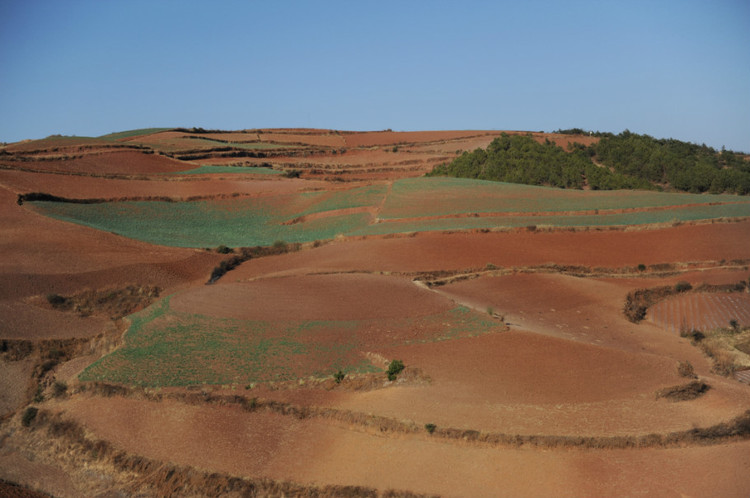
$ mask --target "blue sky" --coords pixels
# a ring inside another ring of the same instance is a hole
[[[692,1],[459,1],[323,1],[76,1],[0,0],[0,142],[58,134],[93,135],[152,126],[201,126],[205,128],[310,127],[361,130],[499,129],[545,131],[571,127],[614,132],[632,131],[750,152],[750,2],[743,0]]]

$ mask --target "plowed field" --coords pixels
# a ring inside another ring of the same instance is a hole
[[[719,328],[730,328],[730,321],[734,320],[741,326],[750,325],[750,296],[743,294],[693,293],[670,298],[655,305],[649,310],[648,317],[655,324],[673,333],[688,332],[695,330],[704,331]]]

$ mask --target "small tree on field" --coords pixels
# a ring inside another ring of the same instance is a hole
[[[345,377],[345,374],[340,370],[339,370],[334,374],[334,378],[336,382],[337,383],[341,383]]]
[[[387,376],[389,381],[394,381],[400,373],[404,370],[405,366],[401,360],[393,360],[389,365],[387,372]]]

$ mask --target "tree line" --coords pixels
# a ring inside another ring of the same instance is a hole
[[[538,143],[531,135],[514,135],[502,134],[485,149],[477,149],[472,152],[465,152],[450,163],[437,165],[427,176],[449,176],[568,188],[582,188],[586,186],[595,190],[628,189],[668,189],[698,193],[702,192],[750,194],[750,162],[742,155],[723,149],[720,153],[709,147],[671,139],[656,139],[647,135],[637,135],[626,130],[618,135],[597,132],[592,134],[601,138],[598,142],[587,147],[579,143],[572,143],[567,151],[548,140]],[[579,134],[587,133],[579,129],[571,129]]]

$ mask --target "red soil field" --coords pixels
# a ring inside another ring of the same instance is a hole
[[[241,283],[221,283],[213,286],[201,287],[182,293],[171,300],[171,308],[177,311],[196,312],[223,317],[251,320],[291,319],[296,320],[356,320],[418,317],[437,313],[452,308],[448,300],[436,295],[427,295],[407,279],[363,274],[339,274],[267,279]],[[245,303],[254,303],[250,307]]]
[[[268,130],[258,135],[261,142],[271,143],[288,144],[294,145],[301,144],[315,146],[322,146],[335,148],[342,147],[346,145],[342,136],[335,133],[327,134],[303,134],[281,133],[274,133],[274,130]]]
[[[121,150],[108,150],[103,152],[90,153],[73,159],[65,160],[26,162],[19,163],[9,162],[3,163],[11,167],[15,166],[38,171],[45,171],[71,173],[89,173],[99,175],[117,174],[128,175],[137,175],[163,173],[181,171],[188,169],[184,163],[163,156],[135,151]]]
[[[4,148],[9,152],[16,153],[25,153],[39,151],[46,151],[51,154],[61,150],[74,149],[80,150],[83,147],[104,147],[111,146],[112,142],[104,139],[89,137],[56,137],[52,136],[44,139],[36,140],[26,140],[15,143],[9,144]]]
[[[493,132],[468,130],[466,131],[445,131],[413,132],[394,132],[390,131],[345,133],[344,135],[347,147],[369,147],[379,145],[388,145],[409,144],[425,142],[435,142],[471,138],[484,135],[492,135],[499,136],[501,132]]]
[[[313,180],[305,181],[296,179],[284,180],[270,176],[259,179],[234,178],[229,175],[218,178],[185,177],[143,180],[110,179],[4,170],[0,170],[0,186],[17,193],[43,192],[67,198],[96,198],[113,199],[139,197],[157,197],[164,196],[180,199],[185,199],[192,196],[229,196],[233,194],[252,195],[272,194],[320,188],[329,184]]]
[[[724,224],[686,225],[673,228],[624,231],[620,230],[532,232],[524,231],[480,233],[421,233],[411,237],[371,238],[360,240],[337,241],[308,252],[249,261],[231,275],[231,279],[243,279],[259,275],[301,272],[362,270],[367,271],[413,272],[482,269],[489,263],[502,267],[520,267],[547,264],[618,268],[625,266],[649,265],[667,263],[745,259],[750,255],[747,250],[750,245],[750,222],[744,221],[740,223]]]
[[[392,437],[351,430],[324,420],[298,420],[273,414],[247,414],[230,407],[196,407],[167,402],[156,404],[118,398],[102,399],[80,398],[60,406],[84,423],[95,436],[112,441],[119,447],[151,458],[237,475],[265,475],[279,480],[290,479],[303,483],[359,484],[385,489],[407,489],[421,493],[440,493],[452,496],[586,496],[619,495],[626,491],[638,494],[668,496],[681,493],[685,495],[740,497],[750,484],[748,474],[736,470],[750,462],[750,443],[671,449],[577,451],[565,450],[537,451],[490,448],[468,444],[448,443],[426,436]],[[711,461],[711,477],[694,469],[706,466]]]

